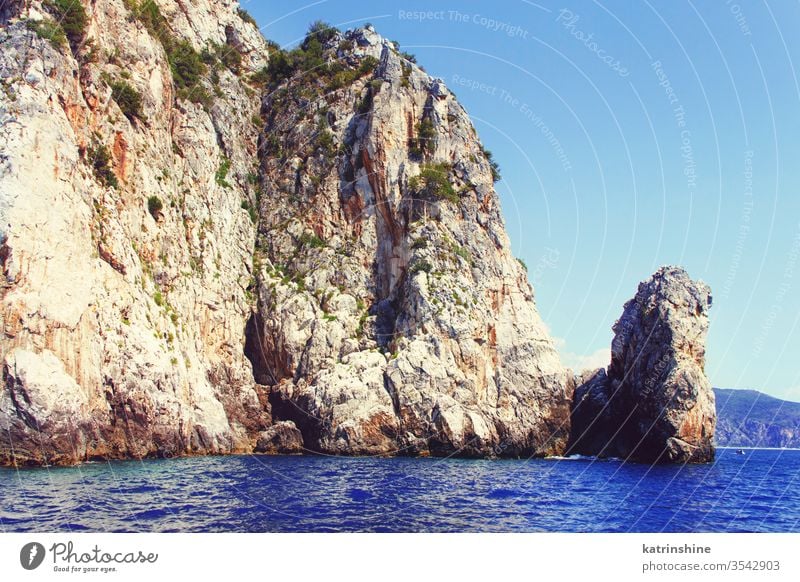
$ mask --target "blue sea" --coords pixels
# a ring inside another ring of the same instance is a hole
[[[800,532],[800,450],[748,450],[742,455],[733,450],[719,450],[716,462],[708,465],[655,466],[582,458],[517,460],[480,460],[421,458],[349,458],[318,456],[238,456],[96,463],[67,468],[0,469],[0,531],[97,532],[515,532]]]

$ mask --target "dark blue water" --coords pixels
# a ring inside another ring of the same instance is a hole
[[[800,532],[800,451],[752,450],[741,456],[730,450],[721,450],[715,464],[694,466],[654,466],[585,459],[513,461],[509,460],[405,459],[237,456],[89,464],[74,468],[0,469],[0,532],[38,531],[315,532],[363,531],[422,532],[500,531],[505,532],[636,532],[687,531],[720,532]]]

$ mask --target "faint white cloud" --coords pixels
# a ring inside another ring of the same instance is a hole
[[[560,338],[554,338],[554,342],[560,354],[562,362],[565,366],[571,368],[574,372],[579,373],[585,370],[593,370],[599,368],[604,368],[609,365],[611,357],[610,348],[601,348],[589,354],[577,354],[573,352],[566,351],[566,342]]]
[[[779,397],[785,400],[796,402],[800,402],[800,385],[790,387],[781,392],[782,395]]]

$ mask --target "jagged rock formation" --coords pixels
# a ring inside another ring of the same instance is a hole
[[[0,464],[74,463],[89,459],[234,452],[507,456],[563,454],[569,441],[574,377],[563,367],[537,311],[524,268],[512,257],[493,185],[496,169],[464,111],[441,80],[433,79],[370,27],[343,34],[321,26],[289,54],[264,41],[246,14],[231,0],[97,0],[8,2],[1,9],[0,131],[4,145],[0,166],[1,339]],[[637,324],[659,330],[660,352],[680,355],[680,372],[693,371],[684,361],[694,357],[701,375],[703,331],[679,344],[681,318],[658,322],[631,314]],[[635,363],[625,339],[608,374],[612,382]],[[675,412],[684,424],[668,436],[679,454],[690,440],[684,425],[696,415]],[[669,312],[672,295],[654,294],[652,310]],[[692,377],[658,386],[695,386]]]
[[[264,161],[265,188],[257,246],[259,310],[251,328],[252,358],[262,381],[278,385],[271,398],[276,417],[293,420],[302,431],[307,448],[338,454],[378,454],[541,455],[562,452],[568,435],[570,383],[537,312],[525,271],[511,254],[493,184],[492,167],[465,112],[441,81],[430,77],[370,28],[326,37],[320,48],[326,73],[301,68],[265,97],[266,147],[275,154]],[[334,90],[337,74],[350,76],[354,80]]]
[[[663,267],[639,286],[636,296],[625,305],[623,315],[614,326],[615,336],[612,345],[612,359],[608,371],[600,370],[580,378],[573,405],[570,452],[592,455],[614,456],[649,462],[705,462],[714,458],[713,440],[716,417],[713,391],[704,373],[705,341],[708,325],[708,310],[711,305],[710,289],[704,284],[692,281],[679,267]]]

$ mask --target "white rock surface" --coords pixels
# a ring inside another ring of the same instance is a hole
[[[221,96],[214,98],[208,113],[195,103],[174,99],[175,91],[164,49],[129,12],[122,0],[81,2],[87,13],[86,41],[75,54],[68,47],[56,48],[27,28],[24,19],[46,14],[39,1],[27,2],[0,32],[3,49],[0,59],[0,138],[4,150],[0,166],[0,239],[4,282],[0,296],[1,351],[7,372],[5,383],[43,396],[47,389],[36,369],[59,370],[57,386],[79,387],[84,399],[77,409],[43,408],[53,425],[69,420],[75,447],[41,446],[43,431],[23,422],[6,394],[0,405],[0,420],[16,429],[0,435],[1,462],[73,462],[97,456],[118,457],[251,450],[256,431],[270,424],[268,403],[254,383],[243,349],[243,331],[252,309],[245,290],[250,282],[255,229],[241,203],[255,198],[246,176],[256,167],[258,96],[241,79],[267,62],[264,38],[236,15],[237,3],[224,0],[157,1],[174,37],[201,49],[210,41],[224,43],[227,33],[239,39],[244,60],[238,76],[224,67],[219,70]],[[143,120],[131,123],[111,97],[108,79],[124,80],[142,95]],[[106,146],[119,187],[106,186],[92,169],[91,150],[98,145]],[[157,196],[164,204],[157,221],[148,211],[148,197]],[[225,156],[231,160],[224,187],[215,177]],[[213,94],[209,79],[202,81]]]
[[[537,312],[525,272],[511,254],[489,165],[469,117],[440,80],[431,78],[371,29],[359,29],[329,41],[327,57],[357,69],[367,56],[378,59],[377,66],[351,84],[331,92],[304,71],[289,82],[298,98],[277,91],[266,98],[267,130],[280,139],[279,156],[266,160],[266,197],[262,207],[262,235],[257,243],[266,265],[260,276],[260,340],[265,377],[283,381],[272,396],[277,417],[293,419],[303,431],[307,446],[331,453],[402,453],[519,456],[563,452],[569,429],[569,403],[572,385]],[[446,174],[458,200],[425,200],[415,193],[409,182],[432,164],[447,164]],[[423,118],[431,123],[437,137],[429,152],[421,156],[409,148]],[[320,134],[329,131],[339,152],[330,155],[316,145]]]

